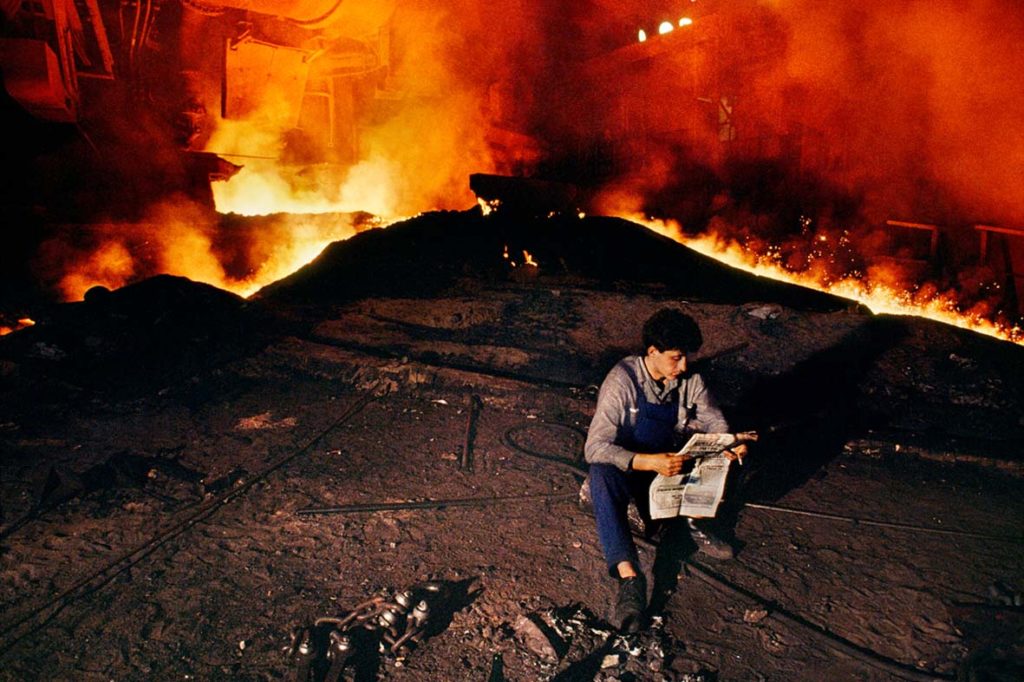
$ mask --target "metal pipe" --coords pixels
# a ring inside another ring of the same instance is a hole
[[[331,662],[328,670],[324,678],[324,682],[341,682],[346,665],[354,650],[350,636],[337,631],[332,631],[329,635],[329,642],[328,657]]]
[[[292,654],[296,659],[295,666],[292,670],[289,679],[295,682],[307,682],[316,654],[316,650],[312,632],[308,628],[304,628],[298,632],[294,633],[293,639]]]
[[[462,507],[485,506],[496,503],[540,499],[574,499],[578,496],[576,491],[565,493],[547,493],[513,496],[494,496],[475,498],[460,498],[397,503],[377,503],[357,504],[318,508],[314,507],[296,510],[296,514],[302,516],[329,514],[334,514],[421,509],[429,509],[451,507]]]
[[[857,525],[864,525],[919,532],[986,539],[1017,543],[1024,541],[1024,536],[1004,536],[950,529],[939,528],[892,522],[882,521],[853,517],[768,504],[747,502],[742,505],[746,508],[780,512],[817,518],[847,522]]]
[[[113,77],[114,69],[114,61],[105,27],[98,3],[98,0],[84,0],[89,14],[89,19],[92,24],[106,77]]]
[[[143,11],[141,6],[142,0],[135,0],[135,14],[132,26],[128,47],[128,61],[129,69],[134,77],[134,59],[135,47],[140,23]]]
[[[472,394],[467,394],[466,398],[467,418],[463,447],[460,462],[460,470],[473,472],[473,456],[472,449],[476,426],[476,418],[481,402],[479,396]]]

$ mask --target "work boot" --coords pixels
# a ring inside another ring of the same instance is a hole
[[[639,631],[646,606],[646,582],[642,574],[629,578],[619,579],[618,593],[613,615],[613,623],[622,633],[635,633]]]
[[[710,529],[707,520],[687,518],[687,524],[692,538],[701,553],[718,560],[728,560],[734,558],[734,551],[731,545],[714,534]]]

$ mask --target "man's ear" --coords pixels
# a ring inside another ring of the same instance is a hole
[[[655,346],[651,345],[647,347],[647,356],[650,356],[657,352],[657,348]]]

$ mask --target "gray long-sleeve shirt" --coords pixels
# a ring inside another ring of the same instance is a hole
[[[624,471],[628,470],[634,453],[621,445],[629,442],[639,414],[639,390],[643,390],[648,402],[659,404],[671,402],[674,389],[679,388],[679,412],[674,432],[681,436],[693,432],[724,433],[730,431],[729,425],[698,373],[658,384],[647,369],[642,356],[630,356],[622,360],[609,372],[600,389],[595,413],[590,425],[584,451],[586,461],[591,464],[601,463],[614,465]]]

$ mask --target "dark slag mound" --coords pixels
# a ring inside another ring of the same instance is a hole
[[[507,246],[511,259],[522,262],[522,251],[527,250],[540,266],[532,280],[544,286],[577,285],[618,289],[655,288],[672,295],[711,302],[736,303],[751,301],[770,301],[805,310],[838,310],[852,305],[849,301],[801,287],[767,280],[726,266],[639,225],[621,219],[600,217],[580,219],[564,215],[551,218],[514,219],[498,215],[484,216],[476,209],[464,212],[442,212],[426,214],[382,230],[370,230],[329,246],[317,259],[295,273],[262,289],[254,298],[285,302],[336,303],[372,296],[430,296],[449,288],[461,278],[476,278],[485,282],[507,280],[511,268],[503,255]]]
[[[103,391],[147,390],[179,381],[258,347],[263,338],[264,316],[243,298],[217,288],[180,277],[162,275],[112,291],[97,287],[87,293],[86,301],[57,305],[40,324],[0,339],[0,358],[31,370],[20,374],[57,379],[84,388]]]

